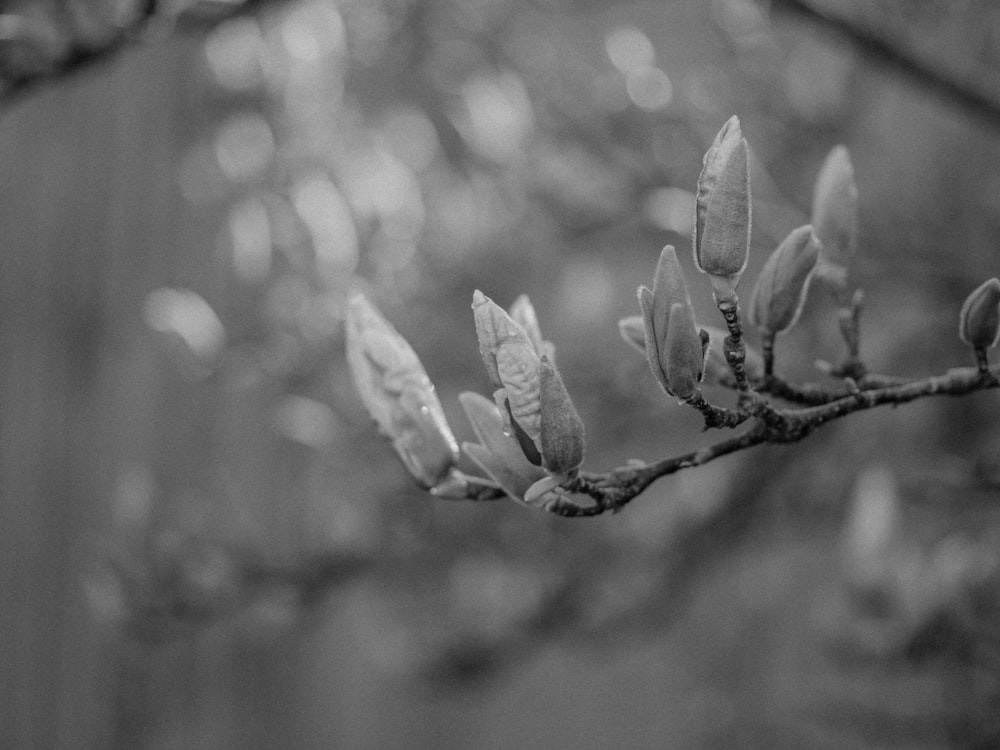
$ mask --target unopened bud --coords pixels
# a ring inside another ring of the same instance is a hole
[[[672,383],[672,376],[680,384],[682,391],[687,391],[687,376],[680,374],[690,368],[689,352],[693,350],[692,341],[696,343],[700,354],[701,342],[693,322],[693,311],[682,271],[673,247],[668,245],[663,249],[657,266],[652,291],[644,286],[639,286],[638,295],[644,328],[645,351],[651,370],[664,391],[679,398],[685,398],[688,394],[677,393]],[[681,311],[680,321],[675,325],[675,341],[670,341],[671,320],[676,309]],[[674,355],[682,357],[671,376],[671,342],[677,349]],[[700,379],[700,364],[696,381]]]
[[[976,350],[984,350],[995,346],[1000,335],[1000,281],[995,277],[983,283],[968,296],[961,308],[959,333],[962,340]]]
[[[522,327],[518,324],[502,309],[480,291],[475,289],[472,305],[477,336],[481,355],[493,386],[499,388],[504,386],[498,371],[496,353],[500,346],[509,341],[523,342],[533,349],[530,339]]]
[[[566,474],[575,470],[582,462],[584,455],[584,426],[573,404],[557,370],[549,364],[547,358],[543,358],[541,365],[541,454],[544,467],[551,472],[559,474]]]
[[[356,389],[363,403],[382,434],[392,441],[393,447],[412,476],[424,487],[433,487],[446,477],[458,459],[458,445],[448,425],[434,388],[415,352],[406,341],[362,294],[354,294],[349,301],[346,316],[346,354]]]
[[[718,299],[731,299],[747,262],[751,228],[751,201],[748,162],[748,146],[742,135],[738,118],[734,116],[722,127],[705,156],[697,187],[694,235],[694,255],[697,268],[710,275]]]
[[[845,269],[855,252],[857,245],[857,213],[858,195],[853,168],[847,147],[840,145],[832,149],[821,168],[815,184],[812,208],[812,225],[821,245],[821,256],[826,263]]]
[[[666,340],[666,354],[665,373],[672,393],[680,400],[685,400],[693,395],[702,377],[704,362],[704,350],[702,340],[696,328],[691,308],[676,302],[671,308]]]
[[[565,472],[577,468],[583,456],[583,426],[558,373],[545,355],[540,357],[527,332],[509,314],[476,289],[473,306],[481,354],[497,389],[494,398],[507,424],[508,432],[517,439],[529,461],[554,471]]]
[[[793,230],[771,255],[765,263],[754,289],[749,310],[750,322],[763,331],[778,333],[785,331],[793,326],[799,317],[805,300],[808,278],[816,264],[820,250],[819,243],[810,224]]]

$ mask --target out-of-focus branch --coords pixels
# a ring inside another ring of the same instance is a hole
[[[816,6],[806,0],[770,0],[769,6],[773,11],[802,18],[848,41],[868,56],[925,87],[939,97],[963,108],[989,121],[993,126],[1000,127],[1000,88],[984,77],[969,79],[938,67],[898,42],[888,40],[875,31],[867,28],[850,19]]]
[[[138,641],[154,644],[189,636],[215,624],[237,617],[263,598],[275,593],[295,611],[321,600],[330,592],[374,571],[384,561],[374,556],[330,551],[305,557],[294,565],[272,563],[240,550],[223,551],[221,547],[216,551],[226,556],[226,576],[205,575],[195,561],[178,558],[169,559],[167,565],[147,563],[138,567],[111,560],[109,571],[116,578],[122,595],[121,610],[125,615],[120,624],[124,632]]]
[[[161,10],[156,0],[145,0],[129,20],[118,25],[99,43],[85,43],[74,39],[68,29],[55,28],[52,34],[66,36],[56,48],[46,51],[43,44],[29,35],[24,36],[8,33],[0,33],[0,44],[36,47],[35,56],[43,59],[28,69],[19,69],[0,59],[0,113],[47,83],[70,78],[110,60],[134,44],[146,42],[180,32],[205,32],[226,19],[253,12],[278,0],[234,0],[230,2],[191,2],[182,4],[180,9]],[[18,18],[13,14],[8,14],[10,21]]]

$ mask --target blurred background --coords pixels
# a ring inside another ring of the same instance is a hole
[[[0,7],[0,740],[2,748],[983,748],[1000,746],[1000,405],[994,392],[854,415],[795,445],[757,448],[660,481],[618,515],[572,522],[503,502],[436,501],[416,488],[355,397],[343,356],[344,294],[359,283],[421,356],[459,440],[473,438],[455,397],[465,389],[489,393],[468,309],[476,287],[506,306],[521,292],[531,296],[586,427],[591,472],[709,444],[698,416],[663,397],[643,360],[617,338],[617,319],[637,313],[634,288],[649,281],[662,245],[677,244],[701,320],[715,324],[709,287],[687,252],[700,159],[727,117],[738,114],[752,152],[753,242],[745,295],[769,251],[808,216],[815,173],[834,144],[849,146],[860,192],[861,243],[851,279],[866,292],[861,353],[872,371],[919,377],[974,363],[956,336],[959,305],[971,289],[1000,271],[1000,7],[988,0],[867,3],[860,0],[597,2],[590,0],[11,0]],[[778,342],[777,372],[802,381],[822,378],[813,363],[843,356],[832,301],[813,294],[799,326]]]

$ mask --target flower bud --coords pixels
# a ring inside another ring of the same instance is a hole
[[[674,390],[673,378],[682,391],[688,391],[688,380],[693,371],[691,353],[697,348],[700,356],[702,351],[700,338],[694,325],[693,311],[682,271],[673,247],[668,245],[662,251],[656,270],[652,291],[644,286],[639,286],[638,295],[644,327],[645,351],[651,370],[664,391],[679,398],[686,398],[690,393],[679,393]],[[670,338],[671,322],[674,312],[680,310],[679,322],[674,324],[674,339]],[[701,364],[699,363],[695,377],[695,382],[701,379]],[[671,365],[672,347],[674,356],[681,359]]]
[[[815,233],[821,244],[820,254],[824,264],[839,269],[846,285],[846,268],[857,248],[857,211],[858,195],[853,168],[847,148],[840,144],[830,152],[821,168],[815,184],[811,219]]]
[[[497,390],[494,396],[508,431],[520,444],[527,459],[552,471],[562,473],[574,470],[583,459],[583,425],[558,374],[546,355],[539,355],[528,333],[508,314],[477,289],[472,300],[481,354]],[[539,334],[540,348],[545,348]]]
[[[522,327],[518,324],[501,308],[494,303],[479,290],[475,290],[473,298],[473,308],[476,331],[481,355],[493,386],[497,388],[504,387],[498,370],[496,353],[500,346],[508,341],[524,342],[531,350],[535,350],[528,336]]]
[[[962,340],[977,350],[985,350],[996,345],[1000,331],[1000,281],[995,277],[983,283],[968,296],[961,307],[959,333]]]
[[[541,364],[541,454],[544,466],[548,471],[558,474],[566,474],[575,470],[582,462],[584,454],[584,426],[573,404],[557,370],[543,357]]]
[[[350,297],[346,315],[346,354],[356,389],[363,403],[383,435],[390,439],[397,453],[412,476],[424,487],[433,487],[446,477],[458,459],[458,445],[445,419],[441,405],[434,388],[416,354],[406,341],[361,293]]]
[[[763,331],[779,333],[791,328],[797,320],[804,304],[809,276],[816,264],[820,250],[819,243],[810,224],[793,230],[771,255],[765,263],[754,289],[749,310],[750,322]]]
[[[696,328],[691,308],[675,302],[671,308],[666,341],[666,377],[672,393],[680,400],[686,400],[693,395],[702,377],[704,362],[704,353],[703,342]]]
[[[722,128],[705,156],[697,187],[694,235],[694,257],[698,269],[710,275],[717,296],[720,300],[732,298],[740,277],[747,263],[751,228],[751,204],[747,144],[742,135],[738,118],[734,116]]]

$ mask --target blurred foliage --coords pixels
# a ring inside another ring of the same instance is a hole
[[[353,633],[366,664],[381,675],[434,678],[442,691],[500,673],[497,668],[563,648],[566,676],[595,652],[618,654],[666,642],[677,662],[654,665],[704,700],[677,746],[722,747],[743,736],[754,747],[919,746],[986,747],[1000,737],[996,719],[1000,688],[997,407],[988,394],[965,403],[925,403],[830,428],[800,447],[762,450],[656,486],[619,517],[575,524],[504,503],[459,505],[431,499],[415,488],[376,434],[352,390],[342,352],[345,296],[360,283],[420,354],[459,440],[472,438],[455,398],[461,390],[486,390],[468,305],[477,286],[505,306],[521,292],[530,294],[588,430],[588,467],[603,468],[691,448],[700,421],[661,398],[644,362],[618,340],[615,322],[635,311],[634,286],[648,279],[663,244],[689,248],[695,184],[705,147],[730,114],[739,114],[751,147],[754,208],[750,279],[781,237],[805,220],[816,170],[832,144],[848,143],[859,177],[863,234],[854,280],[869,293],[861,349],[872,369],[921,375],[967,362],[956,336],[957,305],[980,279],[997,273],[1000,138],[972,117],[930,100],[805,23],[788,23],[750,0],[598,3],[568,0],[296,0],[292,2],[24,2],[0,12],[0,76],[7,86],[52,72],[119,39],[153,41],[164,28],[198,31],[198,103],[212,125],[184,148],[175,177],[191,219],[212,226],[204,276],[151,290],[140,310],[173,393],[182,392],[189,418],[208,402],[225,437],[180,449],[174,470],[124,463],[118,466],[88,593],[98,617],[146,643],[226,638],[267,643],[302,637],[331,589],[342,593],[364,624]],[[997,74],[998,11],[989,2],[875,4],[824,2],[959,70]],[[779,370],[813,378],[813,360],[840,356],[831,301],[810,299],[801,329],[780,342]],[[602,679],[600,664],[592,680],[645,705],[635,673]],[[654,690],[642,715],[684,716],[690,704],[664,708]],[[713,308],[706,286],[692,293],[699,315],[710,320]],[[188,476],[182,466],[204,449],[205,476]],[[575,696],[574,690],[535,675],[528,684]],[[537,718],[524,722],[553,746],[570,742],[544,733]]]

